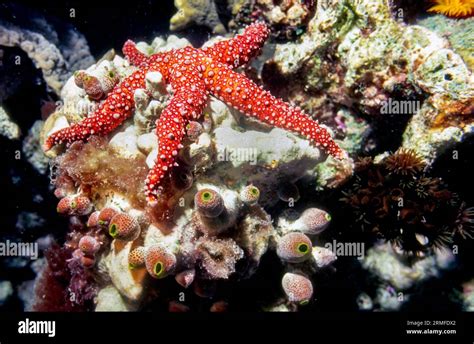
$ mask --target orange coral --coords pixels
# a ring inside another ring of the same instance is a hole
[[[432,0],[436,4],[427,11],[432,12],[440,13],[452,18],[462,18],[471,17],[474,13],[474,0]]]

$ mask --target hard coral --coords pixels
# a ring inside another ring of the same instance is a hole
[[[221,34],[227,32],[224,26],[221,22],[217,10],[217,6],[214,0],[196,0],[192,1],[186,0],[175,0],[174,2],[176,7],[178,8],[178,12],[170,19],[170,30],[181,30],[193,24],[195,24],[209,27],[214,33]]]
[[[234,26],[243,24],[247,24],[252,21],[259,19],[263,19],[268,22],[273,34],[277,39],[284,40],[293,40],[304,32],[313,13],[315,8],[315,1],[311,0],[307,1],[285,0],[286,1],[264,0],[258,0],[254,1],[247,1],[244,5],[240,7],[233,21],[229,24]]]

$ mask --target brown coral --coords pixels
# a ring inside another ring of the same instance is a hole
[[[474,239],[474,207],[467,207],[465,203],[462,203],[455,224],[455,234],[459,235],[465,239],[467,238]]]
[[[405,148],[401,148],[395,153],[387,157],[384,162],[387,168],[391,173],[400,174],[405,176],[410,175],[414,175],[418,173],[422,172],[426,165],[422,158],[413,150]]]
[[[430,176],[423,171],[425,164],[412,150],[402,149],[375,164],[370,158],[365,158],[356,163],[356,174],[350,184],[343,193],[342,201],[350,207],[349,212],[354,215],[354,228],[361,228],[365,232],[391,242],[403,250],[409,252],[418,252],[425,251],[431,248],[450,245],[453,240],[456,217],[459,207],[455,196],[439,178]]]

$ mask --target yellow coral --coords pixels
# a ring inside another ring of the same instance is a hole
[[[215,34],[223,34],[227,32],[224,26],[220,21],[217,11],[216,5],[213,0],[175,0],[174,3],[178,11],[170,20],[170,30],[174,31],[183,29],[193,24],[206,26],[212,29]]]
[[[437,4],[427,10],[430,12],[434,12],[443,14],[449,17],[457,18],[468,17],[472,16],[474,13],[474,0],[434,0],[432,1]]]

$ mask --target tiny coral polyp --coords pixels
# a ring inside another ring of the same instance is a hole
[[[474,13],[474,0],[434,0],[435,5],[428,10],[428,12],[434,12],[442,14],[452,18],[464,18],[471,17]]]

